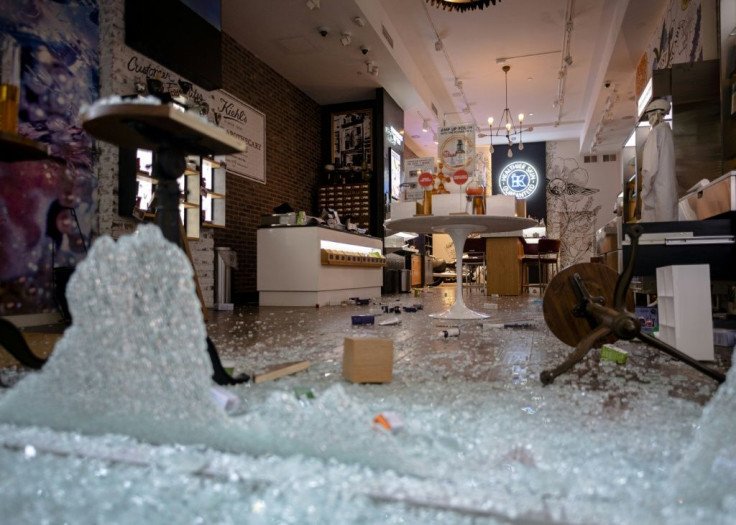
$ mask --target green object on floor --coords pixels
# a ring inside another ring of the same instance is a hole
[[[620,364],[626,364],[628,357],[628,352],[612,345],[604,344],[601,349],[601,354],[600,356],[601,360],[611,361]]]
[[[294,392],[297,399],[315,399],[315,395],[311,389],[307,387],[295,387]]]

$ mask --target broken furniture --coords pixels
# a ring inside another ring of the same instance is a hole
[[[569,370],[584,358],[592,348],[621,339],[630,340],[636,338],[646,343],[720,382],[725,382],[725,375],[706,366],[675,348],[652,336],[642,332],[639,320],[629,311],[633,306],[633,297],[629,289],[635,266],[640,237],[644,229],[640,224],[629,227],[629,235],[632,239],[630,256],[625,269],[618,277],[614,269],[599,263],[582,263],[571,266],[558,273],[550,284],[544,298],[543,307],[544,318],[552,333],[563,342],[575,348],[565,361],[553,369],[543,371],[540,375],[541,382],[545,385],[551,384],[555,378]]]

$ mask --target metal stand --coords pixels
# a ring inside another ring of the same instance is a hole
[[[563,272],[557,276],[567,282],[558,282],[558,286],[573,290],[578,302],[571,307],[570,312],[574,317],[585,319],[589,325],[590,331],[579,339],[574,350],[563,363],[551,370],[545,370],[540,375],[541,382],[545,385],[551,384],[557,376],[563,374],[584,358],[591,349],[605,339],[612,337],[628,340],[636,338],[662,351],[721,383],[725,381],[725,375],[704,365],[673,347],[641,331],[640,321],[626,309],[626,302],[637,256],[639,240],[644,228],[638,224],[629,228],[631,240],[631,254],[626,267],[617,280],[613,296],[613,307],[606,306],[604,298],[590,293],[584,279],[581,275],[583,268],[576,272],[573,266],[570,272]],[[547,312],[555,313],[564,312],[559,304],[552,306],[547,304],[548,293],[545,297],[545,320],[550,324],[547,318]],[[553,332],[564,341],[565,339],[550,325]],[[551,303],[558,300],[550,297]],[[584,264],[575,266],[583,267],[588,266]]]
[[[158,180],[156,193],[159,204],[157,211],[157,222],[165,238],[178,246],[180,240],[179,229],[179,188],[177,180],[184,172],[186,168],[186,154],[178,148],[162,145],[156,152],[152,176]]]

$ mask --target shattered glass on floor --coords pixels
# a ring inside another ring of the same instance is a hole
[[[726,524],[736,522],[736,377],[721,385],[642,343],[616,342],[630,354],[625,365],[601,360],[598,349],[547,388],[541,385],[538,373],[560,363],[572,349],[553,338],[543,320],[539,300],[530,296],[496,298],[465,290],[465,304],[492,316],[486,321],[437,321],[427,317],[452,305],[455,285],[424,289],[419,297],[407,294],[373,299],[372,304],[303,308],[238,307],[234,312],[213,312],[205,328],[176,316],[169,299],[166,312],[157,311],[153,302],[145,307],[158,339],[166,332],[155,323],[180,327],[173,346],[162,351],[146,341],[136,302],[127,305],[133,333],[125,343],[120,329],[94,332],[83,327],[103,324],[105,304],[90,305],[86,323],[79,311],[42,372],[2,371],[0,379],[16,386],[0,391],[0,505],[5,523],[412,523]],[[209,366],[200,343],[206,328],[226,365],[238,372],[254,373],[272,364],[304,359],[312,361],[307,370],[272,382],[227,387],[241,402],[236,412],[229,415],[209,398]],[[344,337],[383,336],[394,342],[393,382],[385,384],[351,384],[341,378]],[[181,273],[167,261],[178,311],[187,319],[198,305],[191,289],[180,284]],[[390,305],[423,305],[419,311],[385,315],[379,302]],[[731,349],[717,348],[716,369],[727,370],[731,362]],[[352,326],[351,315],[375,314],[375,325]],[[527,327],[494,329],[487,325],[529,320]],[[398,316],[401,324],[381,326],[379,320]],[[383,413],[392,424],[388,429],[373,420]],[[458,336],[439,336],[448,327],[458,327]],[[149,239],[148,253],[155,253],[159,239]],[[117,278],[126,290],[123,269],[117,269]],[[86,260],[102,258],[111,246]],[[61,406],[65,417],[52,415]]]

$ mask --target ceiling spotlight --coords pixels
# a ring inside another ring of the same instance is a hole
[[[443,44],[441,40],[439,39],[435,42],[434,46],[436,51],[438,51],[438,52],[443,50]]]
[[[457,88],[462,90],[463,86],[463,84],[462,80],[456,78],[455,81],[455,85]]]
[[[564,62],[569,66],[571,66],[573,62],[572,56],[568,54],[564,59]]]
[[[365,21],[362,17],[358,16],[357,16],[353,18],[354,23],[358,26],[360,27],[364,27],[365,25]]]
[[[341,35],[340,41],[343,46],[347,46],[351,44],[351,33],[347,32],[342,32]]]
[[[425,132],[425,133],[429,131],[429,123],[427,119],[425,119],[423,120],[422,131]]]
[[[320,8],[320,0],[307,0],[306,3],[307,7],[311,10],[318,9]]]

